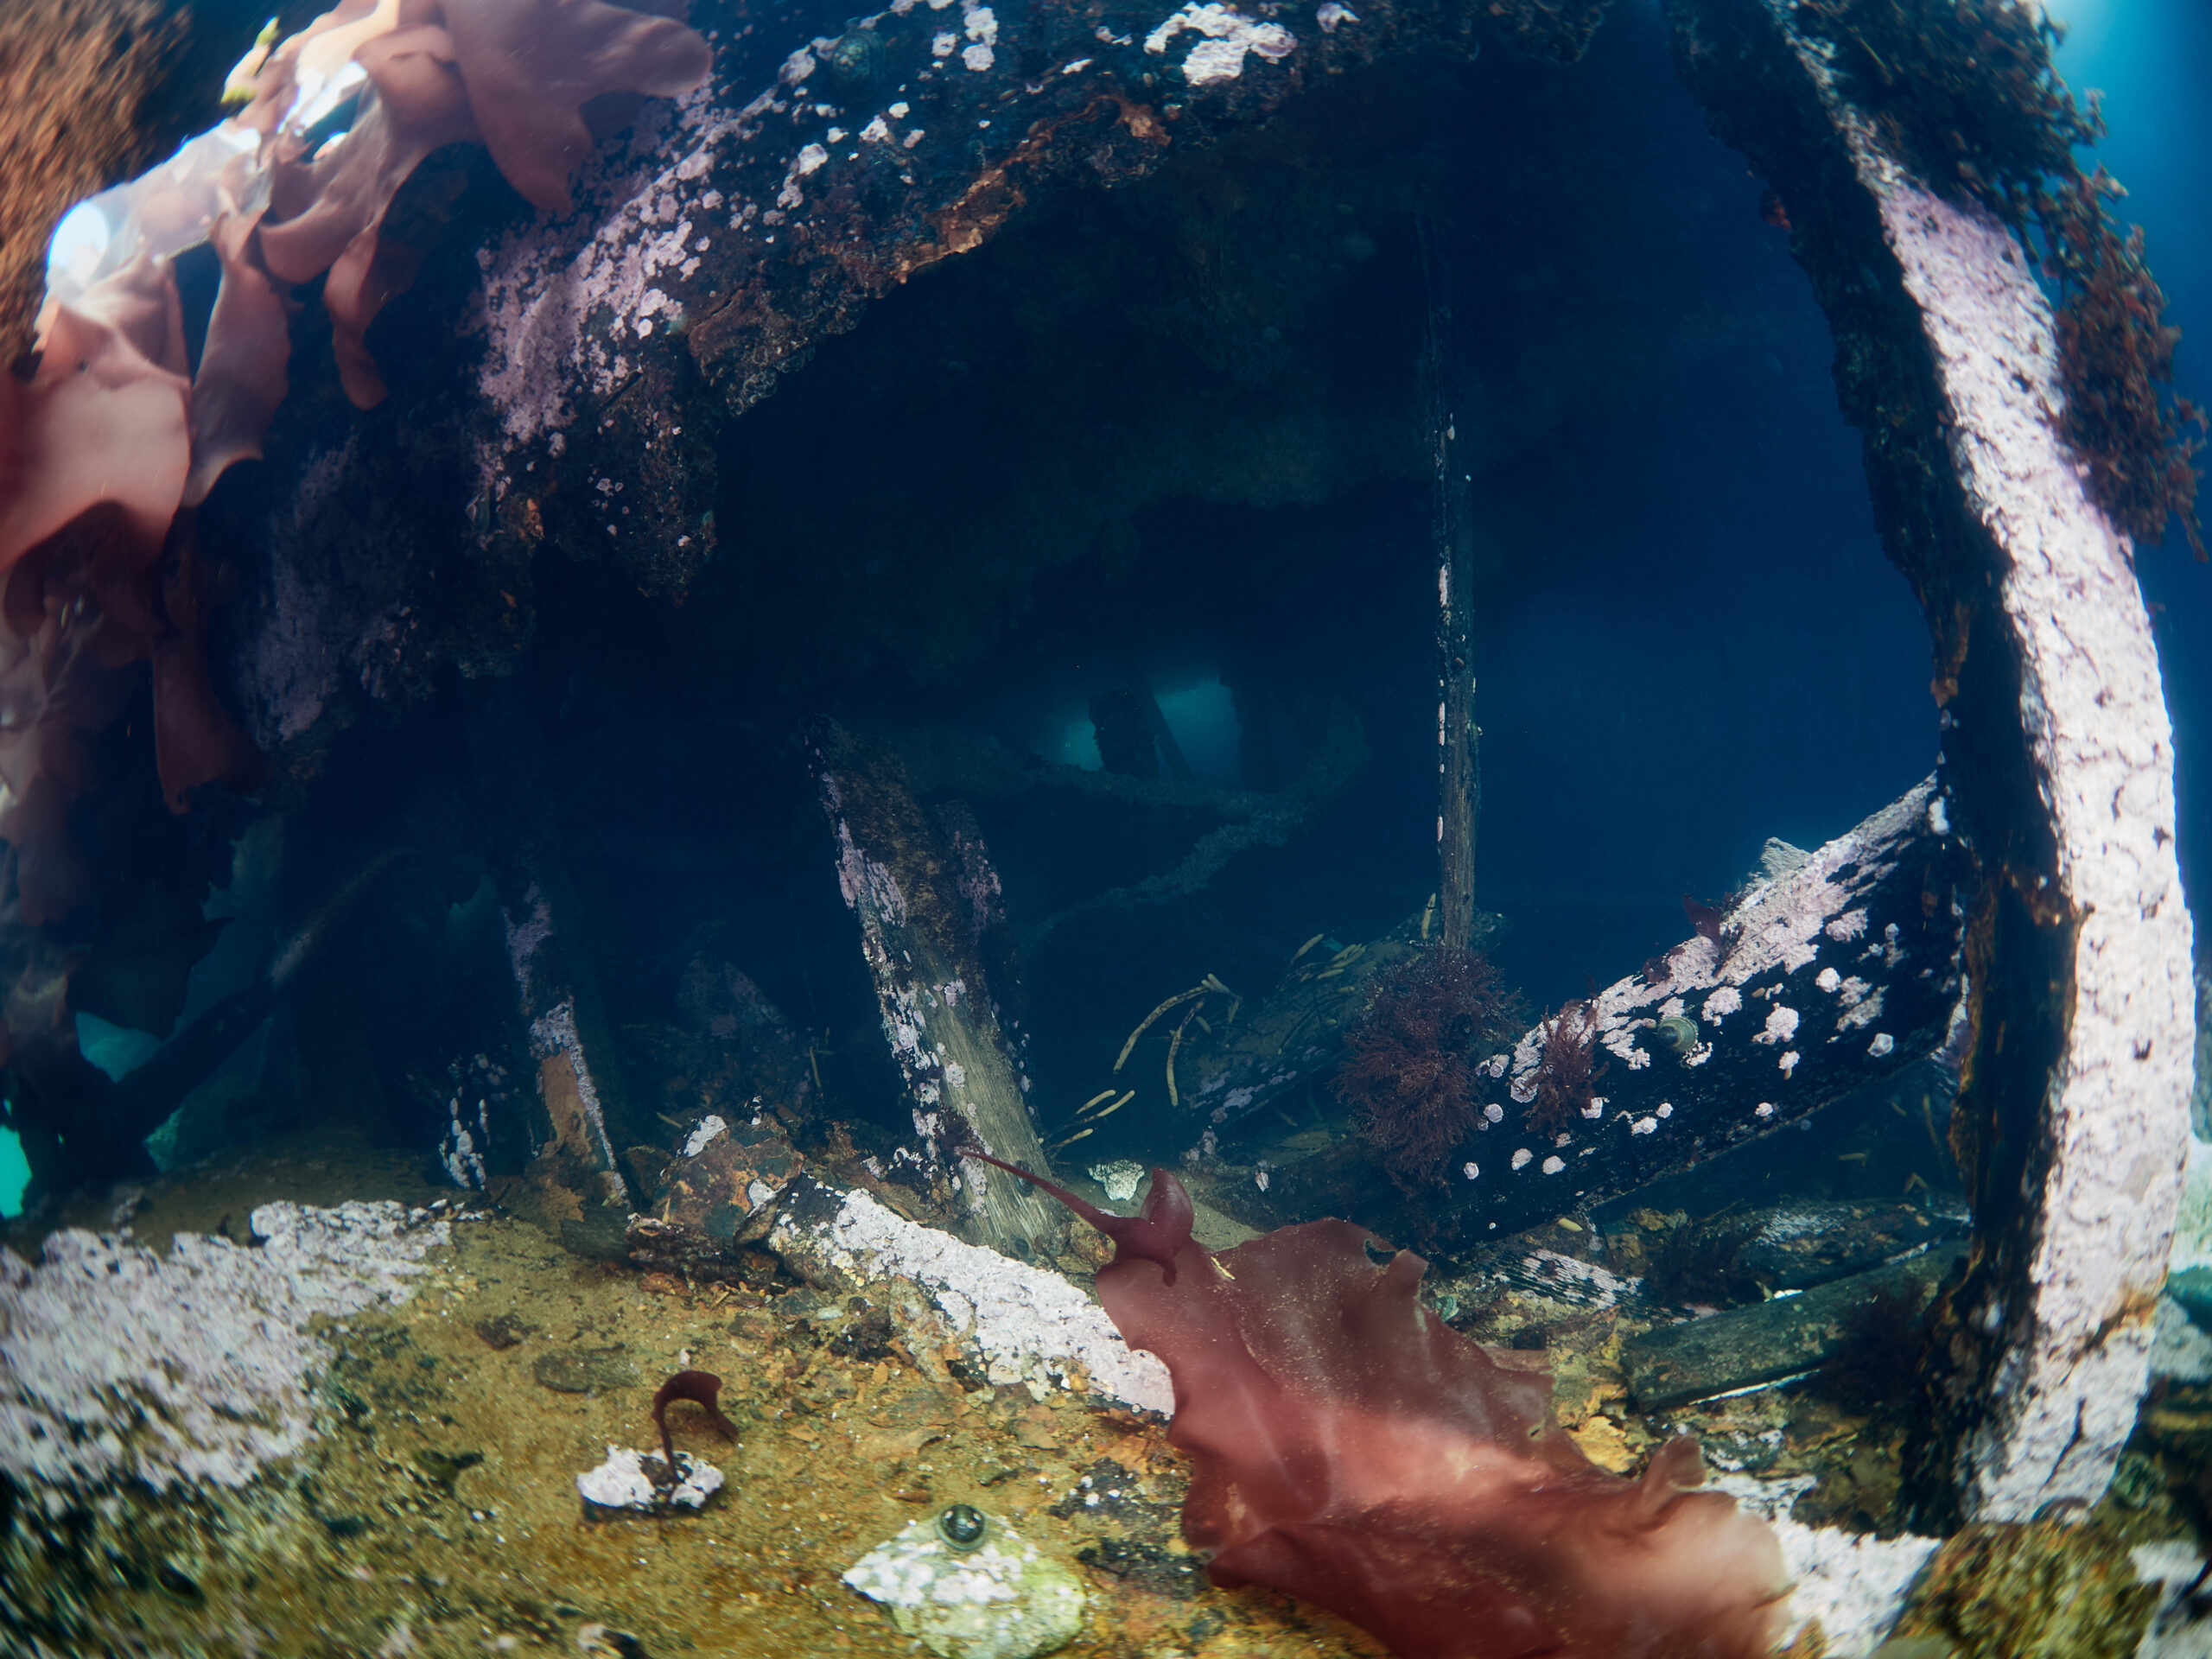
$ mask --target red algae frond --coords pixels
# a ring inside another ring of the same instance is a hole
[[[1386,976],[1346,1042],[1347,1057],[1332,1083],[1338,1097],[1352,1109],[1360,1132],[1398,1186],[1408,1193],[1444,1183],[1449,1157],[1474,1127],[1479,1108],[1479,1069],[1510,1027],[1510,1000],[1496,968],[1480,954],[1438,947],[1409,959]]]

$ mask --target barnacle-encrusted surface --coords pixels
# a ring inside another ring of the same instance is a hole
[[[279,1202],[254,1209],[249,1224],[260,1248],[246,1249],[226,1238],[181,1234],[164,1259],[125,1237],[71,1228],[48,1236],[35,1267],[0,1249],[0,1476],[35,1488],[66,1491],[79,1502],[131,1482],[171,1494],[201,1483],[242,1487],[274,1461],[298,1453],[311,1437],[309,1379],[330,1351],[309,1329],[315,1317],[345,1318],[381,1303],[404,1303],[428,1253],[450,1242],[448,1223],[388,1201],[320,1209]]]

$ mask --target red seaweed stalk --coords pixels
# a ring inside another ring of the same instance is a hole
[[[1541,1058],[1535,1074],[1535,1093],[1527,1109],[1525,1122],[1531,1132],[1551,1135],[1568,1127],[1591,1106],[1597,1069],[1594,1064],[1599,1024],[1595,997],[1567,1001],[1557,1014],[1541,1023],[1543,1034]]]
[[[666,1414],[668,1406],[679,1401],[690,1401],[702,1406],[710,1424],[732,1440],[738,1439],[738,1430],[719,1409],[718,1398],[722,1383],[718,1375],[690,1369],[675,1373],[656,1391],[651,1412],[661,1433],[671,1486],[678,1483],[679,1473]]]

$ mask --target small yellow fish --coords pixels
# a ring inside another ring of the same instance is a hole
[[[278,19],[272,16],[260,31],[249,52],[231,69],[224,83],[220,100],[224,108],[250,103],[255,95],[255,83],[280,37]]]

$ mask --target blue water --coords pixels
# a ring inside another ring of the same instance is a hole
[[[2071,86],[2104,91],[2108,135],[2096,153],[2131,193],[2121,210],[2145,230],[2147,257],[2171,302],[2169,317],[2185,332],[2176,365],[2178,390],[2201,404],[2212,404],[2212,9],[2199,0],[2074,0],[2053,10],[2070,28],[2057,63]],[[2146,598],[2164,610],[2153,617],[2177,733],[2182,863],[2192,897],[2200,902],[2212,868],[2212,568],[2193,562],[2181,537],[2173,533],[2162,549],[2144,551],[2139,568]]]

